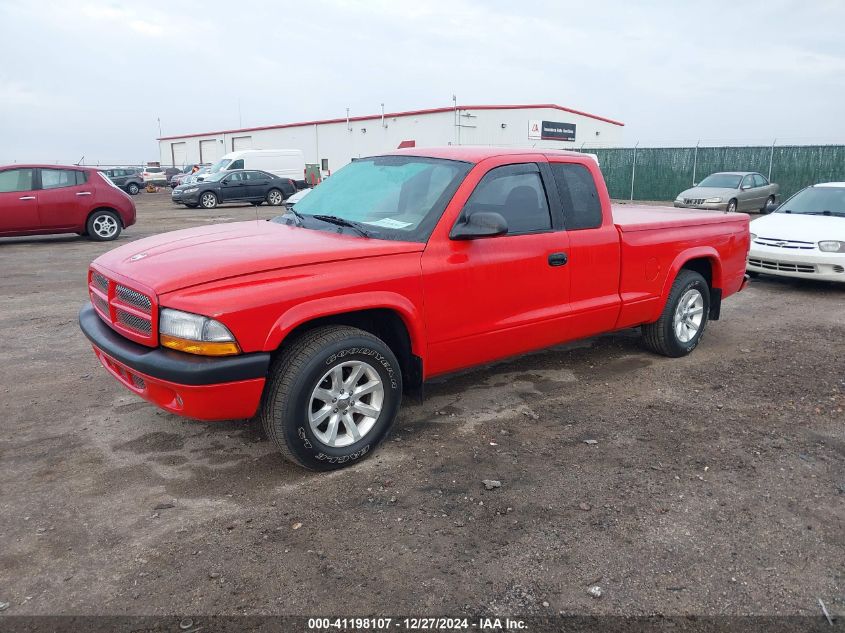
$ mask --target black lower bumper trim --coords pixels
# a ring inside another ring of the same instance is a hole
[[[246,380],[266,377],[271,359],[270,353],[255,353],[224,357],[204,357],[161,348],[149,348],[122,337],[106,325],[89,302],[82,307],[79,314],[79,321],[82,331],[93,344],[107,355],[133,370],[151,377],[179,384],[190,385],[205,385]]]

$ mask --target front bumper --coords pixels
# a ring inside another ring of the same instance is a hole
[[[825,254],[813,250],[806,253],[801,253],[793,251],[789,252],[782,248],[753,245],[748,255],[747,270],[757,273],[787,277],[824,281],[845,282],[845,255],[835,253]]]
[[[94,351],[103,366],[129,390],[165,410],[178,415],[203,420],[249,419],[257,411],[269,367],[271,357],[269,353],[255,353],[216,358],[196,356],[162,348],[150,348],[133,342],[119,335],[101,320],[90,303],[85,303],[79,314],[80,328],[93,345]]]
[[[705,210],[718,211],[726,211],[728,203],[727,201],[719,203],[706,203],[694,205],[692,204],[687,204],[676,200],[673,203],[674,207],[681,208]]]
[[[199,191],[186,194],[184,192],[173,190],[171,193],[171,198],[172,202],[179,204],[199,204]]]

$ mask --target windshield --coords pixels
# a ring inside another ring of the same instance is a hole
[[[840,217],[845,217],[845,187],[809,187],[796,194],[781,205],[775,212],[784,213],[814,215],[828,215]]]
[[[215,163],[211,166],[209,170],[211,173],[215,173],[219,171],[223,170],[232,162],[231,159],[225,158]]]
[[[735,189],[739,188],[740,181],[743,176],[732,174],[712,174],[701,181],[698,185],[699,187],[714,188],[726,188]]]
[[[332,216],[360,224],[374,238],[410,241],[426,241],[452,196],[471,165],[457,161],[407,156],[382,156],[356,160],[341,169],[296,203],[294,210],[304,218],[306,227],[337,231],[337,226],[310,219],[320,215]]]

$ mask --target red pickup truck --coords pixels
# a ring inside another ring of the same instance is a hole
[[[80,311],[80,324],[104,367],[131,391],[172,413],[207,420],[259,417],[271,439],[286,457],[310,469],[331,470],[363,458],[386,437],[396,418],[403,391],[419,388],[427,378],[579,338],[641,325],[645,347],[673,358],[690,353],[698,345],[708,320],[718,318],[722,299],[744,288],[749,216],[635,206],[612,208],[598,164],[590,156],[572,152],[452,147],[439,149],[411,149],[352,161],[283,215],[268,221],[249,221],[176,231],[136,241],[104,254],[92,263],[88,276],[89,303]]]

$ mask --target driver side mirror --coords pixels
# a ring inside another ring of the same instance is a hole
[[[495,212],[477,211],[461,219],[452,230],[450,234],[450,239],[457,240],[466,240],[479,238],[492,237],[508,233],[508,227],[507,222],[501,214]]]

